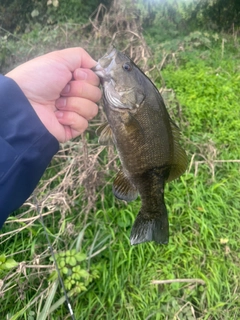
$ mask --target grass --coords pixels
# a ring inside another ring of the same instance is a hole
[[[119,222],[119,213],[112,209],[107,212],[106,223],[110,220],[112,224],[118,226],[112,238],[113,242],[107,251],[103,251],[100,261],[102,275],[96,288],[89,293],[87,308],[86,301],[80,299],[78,306],[79,312],[78,319],[85,319],[92,316],[96,319],[130,319],[174,319],[175,314],[185,305],[187,310],[193,305],[195,312],[195,318],[201,317],[205,319],[233,319],[239,307],[238,290],[239,264],[238,245],[239,241],[238,222],[238,210],[222,201],[226,196],[226,188],[231,190],[233,186],[228,183],[212,183],[207,189],[204,181],[197,181],[191,173],[187,177],[183,177],[181,183],[175,182],[166,190],[168,208],[170,213],[170,222],[171,238],[168,246],[156,246],[152,244],[145,244],[135,247],[129,247],[128,238],[130,230],[129,217],[134,218],[133,212],[137,210],[128,205],[128,210],[120,211],[121,217]],[[162,279],[184,279],[182,278],[201,279],[205,281],[205,285],[200,285],[194,282],[190,283],[176,283],[161,285],[160,286],[151,284],[151,280]],[[230,318],[225,318],[228,311]]]
[[[111,182],[118,166],[112,149],[106,150],[99,149],[93,133],[97,123],[89,130],[90,144],[86,155],[86,139],[66,144],[45,174],[36,192],[36,197],[30,198],[25,206],[13,215],[0,233],[0,250],[8,258],[14,258],[18,266],[9,270],[0,268],[0,290],[2,301],[0,308],[1,319],[38,319],[70,319],[69,311],[64,303],[63,293],[52,277],[54,269],[43,226],[37,217],[36,201],[44,217],[44,223],[55,251],[59,253],[76,248],[87,255],[87,260],[80,263],[81,268],[97,276],[90,282],[85,282],[85,289],[69,297],[76,319],[131,319],[135,320],[194,319],[240,319],[240,257],[239,246],[240,240],[239,225],[240,193],[239,133],[240,129],[238,75],[239,66],[234,45],[230,40],[222,57],[222,46],[216,44],[204,53],[209,59],[203,59],[203,48],[196,48],[184,52],[177,58],[178,64],[170,63],[164,69],[163,74],[167,87],[173,89],[181,106],[180,117],[176,117],[176,105],[170,110],[183,131],[183,144],[189,155],[189,169],[182,177],[166,186],[165,197],[169,214],[170,230],[170,242],[166,247],[148,243],[132,247],[129,243],[130,230],[140,207],[140,199],[127,205],[115,199],[111,190]],[[60,303],[49,316],[40,318],[40,314],[55,287],[53,303]],[[173,280],[169,283],[153,284],[154,280]],[[192,279],[181,283],[180,279]],[[50,178],[52,183],[46,188]],[[62,275],[65,280],[69,275]]]

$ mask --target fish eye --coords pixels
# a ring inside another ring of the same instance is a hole
[[[132,69],[132,65],[128,62],[127,62],[123,64],[122,67],[124,70],[130,72]]]

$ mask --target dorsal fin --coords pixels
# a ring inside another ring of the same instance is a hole
[[[184,150],[179,143],[180,137],[180,130],[172,120],[170,120],[174,143],[174,148],[173,146],[174,152],[173,157],[171,165],[171,168],[169,176],[167,180],[167,182],[171,181],[177,178],[183,174],[186,170],[187,169],[188,161],[187,156]]]

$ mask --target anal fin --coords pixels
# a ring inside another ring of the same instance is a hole
[[[113,192],[116,198],[127,201],[127,202],[132,201],[136,199],[138,195],[138,191],[137,189],[122,170],[120,170],[117,175],[114,181],[113,186]]]

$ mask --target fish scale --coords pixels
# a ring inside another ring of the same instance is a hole
[[[93,70],[100,78],[104,93],[103,102],[104,111],[107,117],[108,123],[100,127],[97,131],[99,138],[99,143],[113,142],[117,149],[122,165],[113,183],[113,192],[118,199],[129,201],[135,200],[139,194],[141,198],[142,205],[132,228],[130,239],[132,245],[148,241],[154,241],[159,244],[167,244],[169,239],[169,228],[167,211],[164,201],[164,189],[165,183],[177,178],[187,169],[187,157],[179,142],[180,133],[178,128],[171,119],[168,113],[163,100],[158,90],[148,77],[138,68],[130,58],[113,47],[109,52],[99,59],[98,64]]]

